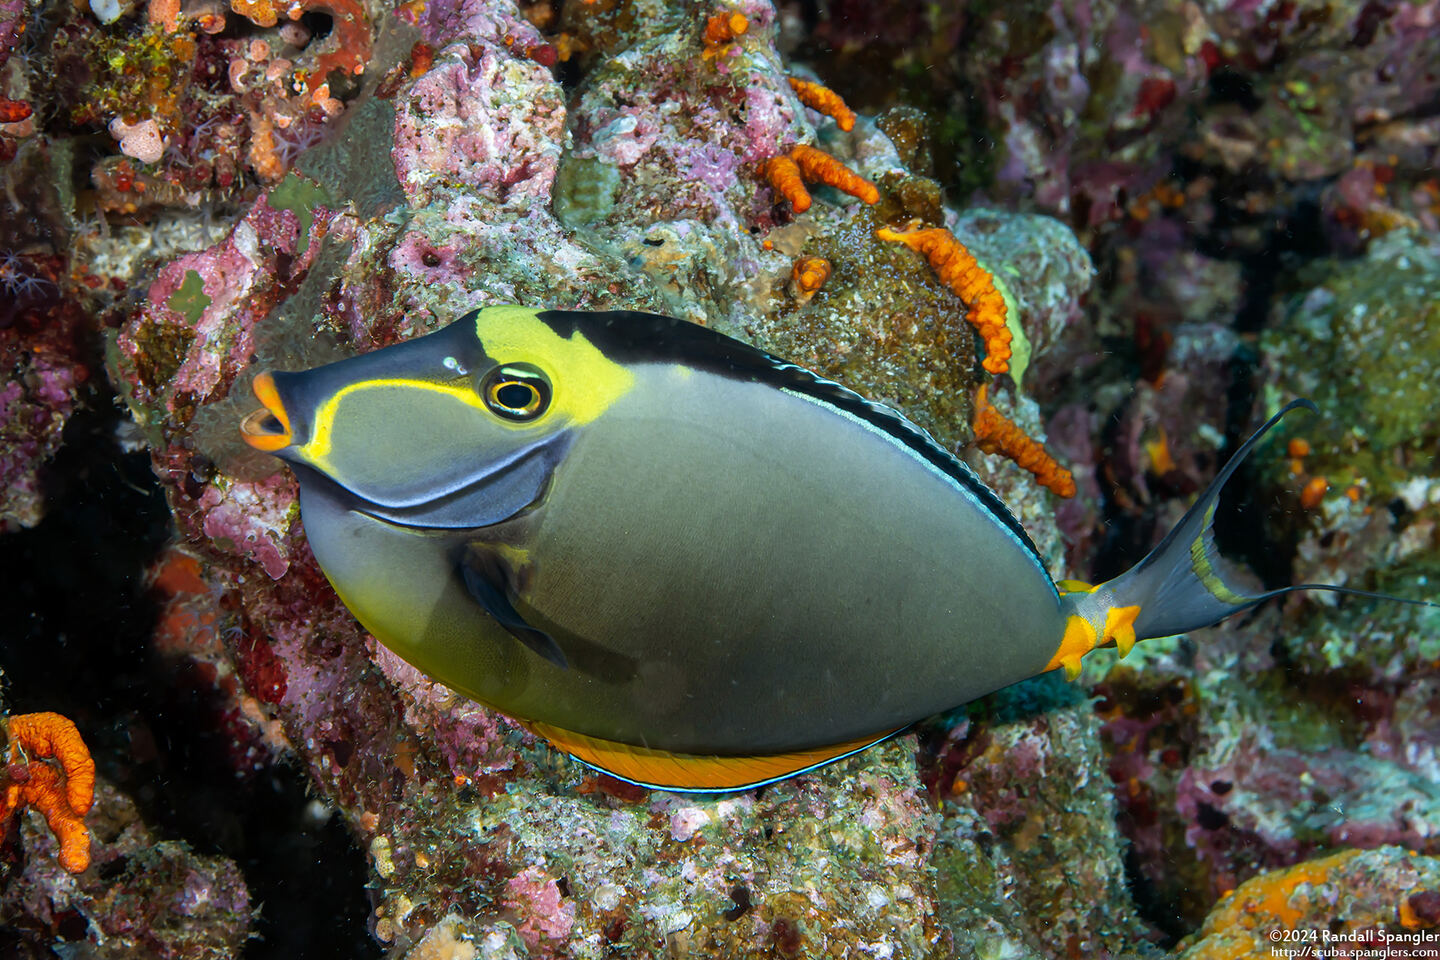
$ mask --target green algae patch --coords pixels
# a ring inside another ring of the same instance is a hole
[[[1011,347],[1012,353],[1009,363],[1011,376],[1017,386],[1023,386],[1022,380],[1030,362],[1032,354],[1032,348],[1021,321],[1020,310],[1001,272],[997,270],[992,273],[992,279],[996,289],[1001,295],[1006,307],[1006,327],[1012,337]],[[1014,277],[1019,275],[1013,266],[1008,266],[1003,269]]]
[[[183,316],[192,324],[197,323],[205,311],[213,301],[204,291],[203,280],[198,272],[192,269],[187,270],[181,284],[167,301],[167,306]]]
[[[620,172],[614,165],[595,158],[581,158],[568,153],[562,159],[558,169],[554,194],[554,209],[561,222],[574,229],[602,221],[613,212],[621,184]]]
[[[1262,339],[1262,348],[1281,392],[1313,398],[1327,421],[1322,431],[1313,422],[1302,424],[1325,468],[1342,468],[1357,446],[1367,448],[1374,457],[1370,479],[1390,486],[1408,479],[1409,470],[1395,470],[1392,448],[1416,443],[1433,450],[1434,410],[1440,406],[1440,249],[1422,243],[1412,235],[1397,232],[1374,243],[1366,259],[1326,265],[1317,285],[1289,305],[1281,325]],[[1323,434],[1339,437],[1346,432],[1354,438],[1332,451],[1323,446]]]
[[[308,248],[310,230],[313,224],[315,207],[333,206],[334,202],[326,189],[318,184],[291,172],[270,192],[266,202],[274,210],[289,210],[295,214],[299,227],[296,251],[297,255],[303,255]]]

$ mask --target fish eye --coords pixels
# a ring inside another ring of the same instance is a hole
[[[530,421],[536,419],[547,410],[551,400],[551,388],[548,380],[541,371],[527,364],[509,364],[498,367],[486,375],[481,385],[481,396],[487,407],[494,413],[503,418],[514,421]]]

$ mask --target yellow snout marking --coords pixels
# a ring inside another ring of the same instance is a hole
[[[517,431],[550,430],[592,422],[634,386],[635,376],[624,366],[611,360],[578,331],[566,339],[539,320],[535,310],[517,306],[500,306],[481,309],[475,319],[475,334],[486,354],[502,366],[522,363],[534,366],[548,378],[552,391],[550,407],[532,421],[505,420],[491,412],[474,384],[411,378],[377,378],[348,384],[326,399],[315,412],[312,437],[300,451],[306,460],[325,471],[333,448],[333,427],[344,399],[362,391],[377,389],[414,389],[438,394],[485,414],[486,420],[503,429]]]
[[[490,414],[481,397],[473,387],[439,383],[415,378],[382,378],[354,382],[343,387],[325,400],[316,411],[311,440],[299,449],[305,459],[319,468],[328,472],[332,469],[327,459],[333,448],[333,433],[335,420],[342,402],[348,397],[366,390],[381,389],[411,389],[435,393],[452,399],[467,406]],[[491,415],[496,423],[513,428],[521,425],[511,424]],[[523,426],[527,427],[544,420],[543,416]]]

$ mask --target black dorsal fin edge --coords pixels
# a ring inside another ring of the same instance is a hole
[[[804,394],[852,415],[897,440],[970,492],[1031,554],[1042,570],[1048,571],[1048,565],[1026,530],[997,494],[986,485],[970,467],[938,443],[928,432],[891,407],[872,401],[842,385],[743,342],[694,323],[667,316],[635,311],[608,311],[600,312],[549,310],[537,312],[538,318],[566,338],[579,331],[609,357],[628,362],[678,362],[733,379],[762,383]]]

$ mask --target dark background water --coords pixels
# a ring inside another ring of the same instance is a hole
[[[122,417],[109,396],[101,395],[68,423],[60,453],[42,474],[48,507],[44,521],[35,528],[0,536],[0,665],[5,675],[4,706],[12,713],[55,711],[74,719],[88,741],[102,776],[133,797],[159,839],[183,840],[200,853],[231,857],[245,874],[260,936],[246,945],[246,960],[379,956],[381,950],[367,932],[366,865],[342,823],[308,798],[302,772],[288,764],[272,764],[242,780],[227,761],[228,745],[210,713],[213,707],[154,653],[150,639],[159,611],[146,589],[145,572],[172,535],[169,512],[146,453],[123,453],[115,437]],[[17,931],[0,932],[0,957],[26,956]]]

